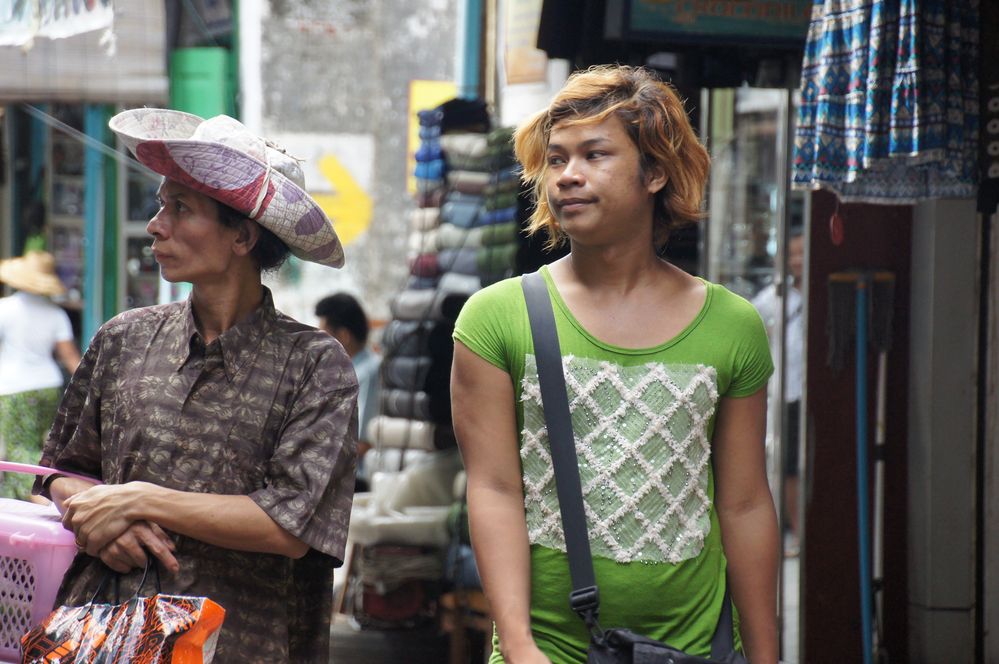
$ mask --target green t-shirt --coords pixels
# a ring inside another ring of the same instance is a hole
[[[724,592],[725,563],[715,508],[710,450],[718,399],[749,396],[765,385],[773,369],[764,326],[753,305],[719,285],[707,283],[706,301],[696,318],[672,340],[648,349],[630,349],[608,345],[590,335],[571,314],[552,283],[546,267],[542,269],[553,304],[561,349],[596,578],[601,597],[600,622],[605,627],[626,627],[694,654],[708,656]],[[531,627],[538,646],[555,664],[585,662],[588,634],[582,621],[567,606],[571,585],[539,389],[528,316],[519,277],[494,284],[474,294],[462,308],[453,337],[481,357],[510,374],[514,385],[532,573]],[[503,662],[497,647],[491,662]]]

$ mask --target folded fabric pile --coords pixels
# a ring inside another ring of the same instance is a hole
[[[424,289],[436,287],[439,271],[436,236],[439,223],[440,207],[445,189],[445,165],[440,140],[443,114],[438,108],[418,112],[420,144],[414,156],[416,161],[415,171],[417,208],[410,213],[410,229],[408,253],[410,270],[412,277],[407,287]]]
[[[483,191],[484,199],[484,211],[481,217],[481,243],[476,260],[478,272],[483,286],[491,284],[515,274],[520,222],[518,215],[518,194],[520,190],[520,170],[515,160],[512,147],[513,129],[509,127],[494,129],[487,137],[487,142],[490,166],[489,181]]]
[[[420,144],[416,154],[417,208],[410,213],[409,259],[410,277],[405,286],[390,302],[391,319],[383,331],[382,391],[379,415],[371,422],[369,436],[375,445],[374,458],[368,463],[371,470],[398,470],[414,460],[413,451],[429,454],[455,446],[451,416],[449,386],[453,344],[451,336],[456,315],[469,295],[481,288],[476,261],[481,231],[476,229],[483,207],[482,191],[489,182],[487,141],[483,130],[488,128],[489,116],[482,101],[455,99],[436,108],[419,112]]]
[[[465,276],[478,282],[477,256],[481,245],[481,226],[484,209],[484,190],[490,180],[488,147],[486,134],[478,131],[463,131],[445,134],[440,138],[445,157],[447,190],[441,212],[441,230],[439,240],[441,271]]]

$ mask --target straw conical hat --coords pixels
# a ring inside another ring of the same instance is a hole
[[[35,251],[30,251],[21,257],[0,261],[0,280],[15,289],[45,296],[61,295],[65,293],[65,289],[55,272],[55,262],[53,256],[47,252]]]

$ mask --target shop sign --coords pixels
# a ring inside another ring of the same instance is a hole
[[[771,46],[801,47],[805,42],[814,0],[607,0],[607,36],[613,38],[670,40],[714,44],[763,42]]]
[[[111,26],[114,18],[111,0],[90,0],[83,2],[76,0],[0,0],[0,46],[30,46],[35,38],[43,37],[54,39],[64,38],[91,31],[105,29]]]
[[[542,0],[507,0],[504,29],[504,71],[507,84],[530,83],[543,83],[547,81],[548,60],[546,52],[536,47],[542,4]]]
[[[984,3],[981,20],[982,31],[980,43],[982,49],[980,86],[981,104],[980,108],[981,116],[980,153],[979,157],[980,169],[979,208],[982,213],[993,214],[999,207],[999,42],[999,3]]]
[[[982,126],[984,130],[981,142],[982,151],[981,160],[982,186],[990,188],[999,187],[999,79],[985,86],[983,104],[984,112]]]

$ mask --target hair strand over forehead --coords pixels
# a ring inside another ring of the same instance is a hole
[[[600,123],[612,115],[619,118],[639,151],[643,173],[660,169],[667,177],[666,185],[654,195],[654,241],[657,248],[664,246],[672,230],[697,222],[703,217],[701,207],[709,166],[708,152],[697,139],[681,100],[673,87],[645,68],[615,65],[600,65],[572,74],[548,107],[534,114],[516,130],[514,139],[516,155],[523,168],[522,178],[533,190],[535,209],[529,221],[528,232],[532,234],[544,229],[548,231],[547,247],[551,248],[565,241],[545,195],[545,181],[548,171],[546,154],[553,127],[587,123]]]

